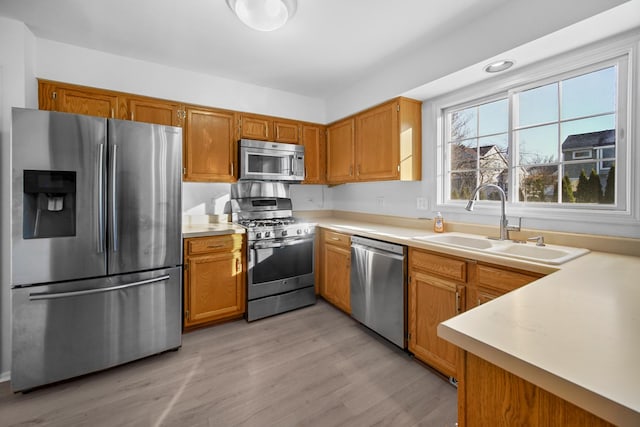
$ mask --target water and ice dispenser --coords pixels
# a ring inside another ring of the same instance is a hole
[[[24,239],[76,236],[76,172],[68,171],[58,171],[24,170],[23,234]]]

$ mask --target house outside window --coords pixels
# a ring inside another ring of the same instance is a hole
[[[625,209],[627,201],[615,183],[625,181],[625,169],[615,167],[626,159],[626,150],[616,140],[621,128],[620,123],[626,123],[626,89],[627,58],[621,57],[542,80],[524,84],[486,98],[443,109],[444,203],[466,200],[476,186],[486,183],[496,184],[504,189],[510,204],[551,208]],[[479,199],[497,199],[497,192],[479,194]]]

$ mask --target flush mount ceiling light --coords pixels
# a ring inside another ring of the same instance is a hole
[[[296,0],[226,0],[229,7],[238,17],[243,23],[253,29],[261,31],[273,31],[283,26],[293,15],[296,9]]]
[[[500,72],[506,70],[510,68],[514,65],[514,62],[510,60],[502,60],[490,64],[484,67],[484,71],[488,73],[495,73]]]

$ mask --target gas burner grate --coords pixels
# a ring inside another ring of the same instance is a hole
[[[239,221],[239,224],[247,228],[266,227],[274,227],[288,225],[292,224],[296,222],[295,218],[289,217],[285,218],[263,219],[243,220]]]

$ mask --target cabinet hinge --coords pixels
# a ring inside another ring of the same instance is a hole
[[[397,171],[400,172],[401,170],[401,166],[399,163],[397,166]]]
[[[54,92],[52,92],[51,96],[53,97],[51,98],[55,100],[57,97],[57,93],[55,90]]]
[[[188,310],[186,310],[184,314],[185,319],[189,319],[189,314],[190,314]]]
[[[188,264],[184,264],[183,270],[186,270],[184,271],[188,270]]]
[[[407,340],[411,340],[411,333],[407,333]]]
[[[401,105],[397,104],[397,109],[398,113],[400,110],[400,106]]]
[[[186,167],[183,167],[183,175],[186,175],[187,173]]]
[[[456,302],[456,313],[460,313],[461,312],[460,301],[460,294],[457,290],[455,294]]]

